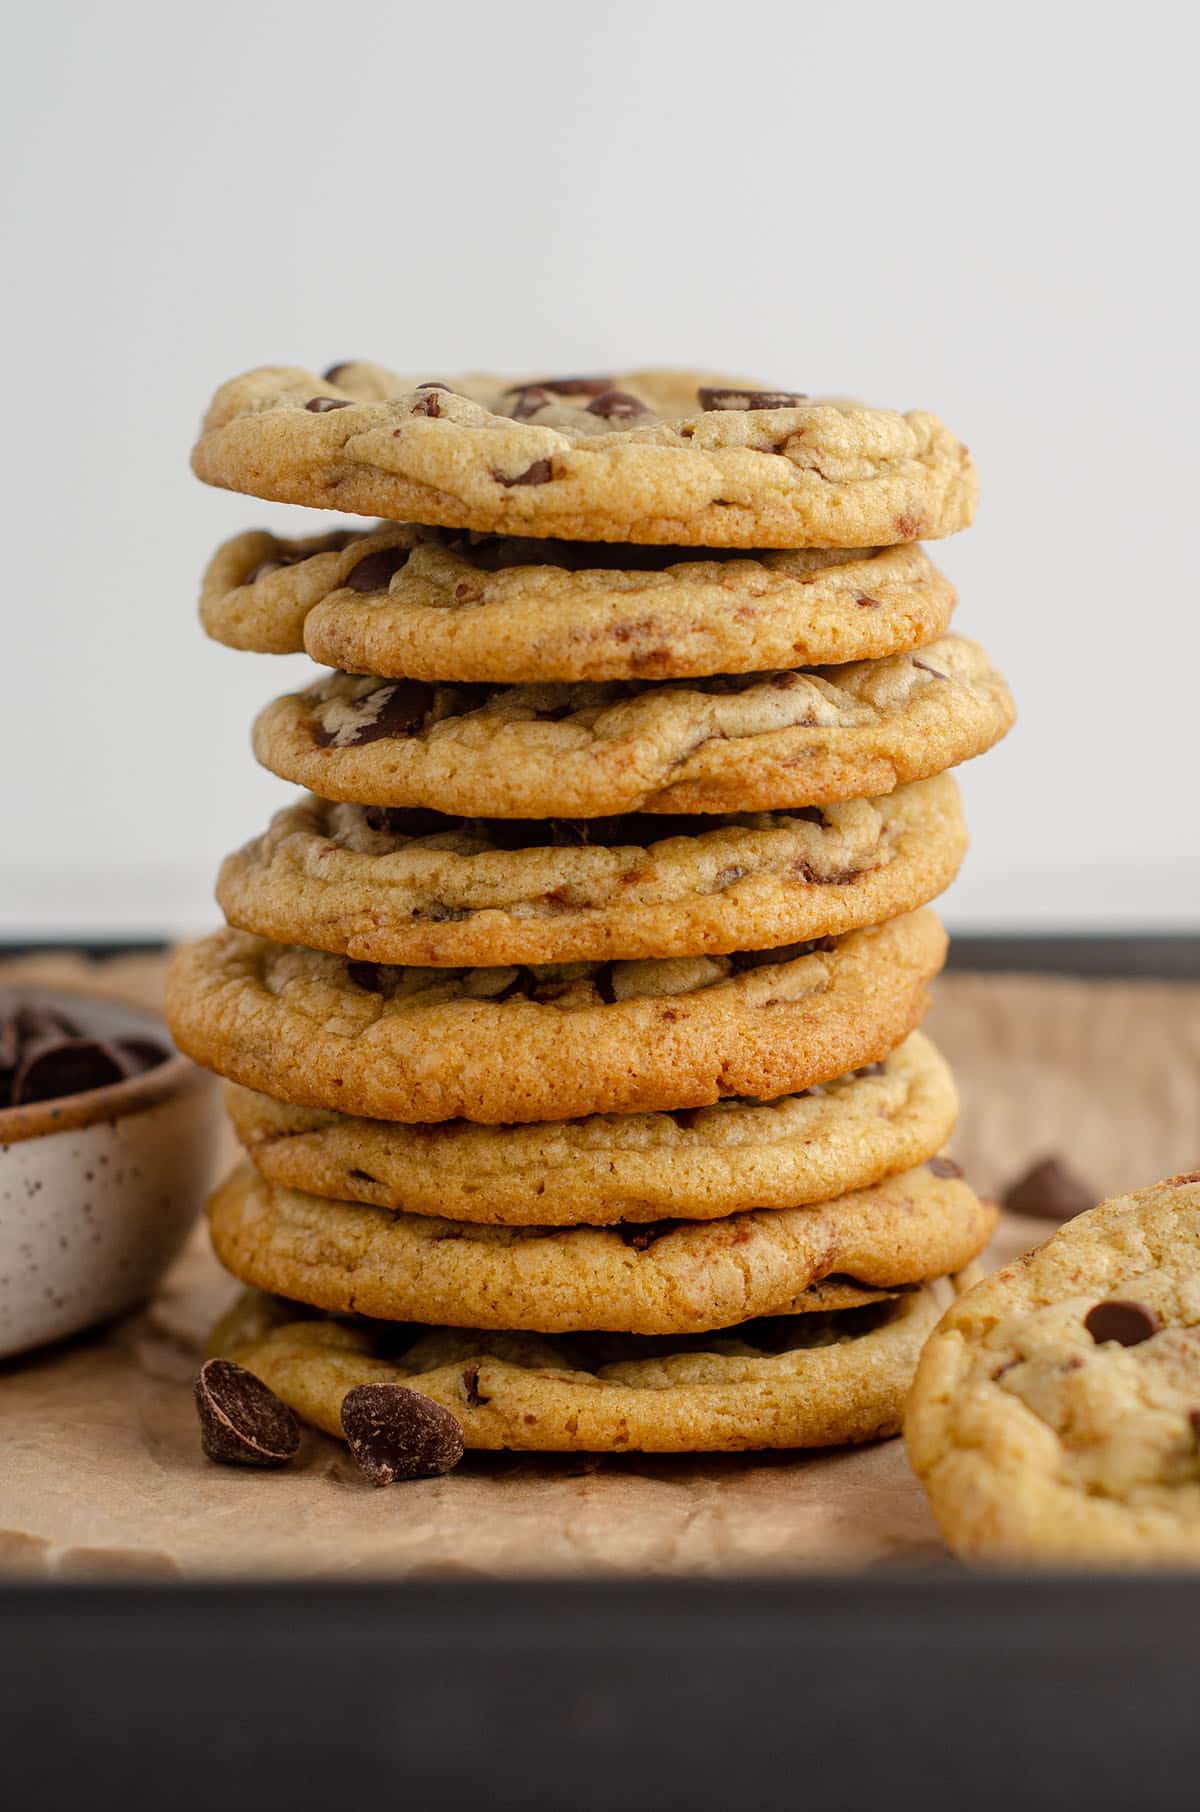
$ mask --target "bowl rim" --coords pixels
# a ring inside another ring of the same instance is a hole
[[[79,985],[31,978],[26,984],[18,980],[0,982],[2,988],[35,998],[58,997],[109,1006],[145,1021],[146,1031],[161,1037],[170,1054],[163,1063],[127,1078],[79,1093],[0,1109],[0,1148],[63,1131],[76,1131],[104,1121],[112,1122],[158,1105],[175,1094],[182,1094],[211,1083],[214,1079],[174,1047],[162,1015],[141,1003]]]

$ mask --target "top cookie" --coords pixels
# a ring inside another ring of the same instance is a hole
[[[207,634],[231,647],[264,653],[302,652],[326,666],[383,677],[501,683],[688,677],[880,658],[921,646],[945,632],[955,603],[954,589],[919,547],[745,552],[621,546],[490,536],[393,524],[292,540],[252,529],[219,547],[204,576],[199,611]]]
[[[925,1349],[911,1399],[906,1433],[911,1457],[948,1542],[966,1554],[994,1559],[1135,1565],[1200,1562],[1200,1171],[1118,1198],[1071,1220],[1042,1247],[970,1290],[947,1315]]]
[[[936,417],[922,412],[901,414],[842,401],[821,401],[702,374],[668,371],[516,381],[479,375],[421,384],[366,362],[348,362],[319,378],[299,368],[263,367],[224,384],[209,407],[191,462],[203,481],[268,499],[456,528],[570,539],[738,548],[873,547],[945,536],[970,523],[976,502],[976,474],[966,450]]]

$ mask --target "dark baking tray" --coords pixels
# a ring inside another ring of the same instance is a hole
[[[381,1806],[563,1812],[772,1808],[992,1808],[1100,1812],[1200,1806],[1200,1719],[1192,1714],[1200,1655],[1200,1577],[983,1576],[946,1564],[803,1579],[488,1582],[475,1580],[359,1585],[0,1586],[0,1807],[3,1811],[260,1812]],[[958,938],[956,968],[1200,978],[1200,936],[1144,937]]]

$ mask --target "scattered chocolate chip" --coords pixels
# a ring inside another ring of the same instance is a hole
[[[304,406],[308,412],[323,413],[351,406],[348,400],[337,399],[326,397],[313,397]]]
[[[815,938],[769,949],[734,953],[729,959],[735,972],[739,972],[777,964],[788,963],[813,953],[833,950],[837,941],[832,937]]]
[[[359,746],[383,739],[409,735],[423,726],[434,701],[435,689],[423,681],[401,680],[377,688],[358,699],[354,707],[361,719],[347,735],[344,727],[332,731],[318,722],[312,726],[312,736],[318,746]]]
[[[353,1387],[343,1399],[340,1414],[342,1428],[353,1457],[372,1485],[381,1486],[444,1475],[459,1463],[464,1453],[463,1431],[457,1419],[441,1405],[402,1384],[370,1383]]]
[[[539,386],[532,386],[519,393],[511,411],[512,417],[517,420],[527,420],[541,409],[554,401],[554,393],[549,389]]]
[[[964,1174],[961,1166],[953,1159],[945,1156],[937,1155],[927,1161],[926,1168],[935,1176],[941,1178],[961,1178]]]
[[[636,1224],[632,1223],[619,1225],[617,1231],[624,1245],[636,1251],[643,1251],[678,1228],[680,1222],[668,1219],[650,1223]]]
[[[466,1400],[469,1406],[478,1407],[490,1401],[478,1388],[480,1367],[477,1362],[463,1371],[462,1380]]]
[[[543,379],[513,387],[509,394],[523,393],[533,389],[540,389],[567,396],[577,395],[594,396],[604,393],[612,386],[610,378],[599,376],[569,376]]]
[[[384,978],[382,966],[376,963],[349,959],[346,964],[346,973],[349,980],[358,987],[368,992],[379,993],[384,992]]]
[[[294,1456],[300,1441],[300,1428],[294,1413],[255,1375],[231,1360],[216,1358],[205,1361],[193,1388],[200,1425],[202,1448],[207,1457],[218,1463],[268,1468],[283,1466]]]
[[[547,457],[534,462],[522,473],[510,478],[493,468],[492,475],[497,482],[506,488],[512,488],[518,486],[537,486],[548,482],[553,478],[551,462]]]
[[[861,593],[856,595],[854,602],[858,606],[864,608],[881,608],[880,601],[866,594]]]
[[[607,390],[594,397],[586,406],[587,412],[606,419],[627,420],[651,414],[648,407],[632,394],[614,390]]]
[[[706,386],[699,389],[698,394],[702,409],[706,411],[721,410],[755,410],[778,409],[799,406],[808,400],[805,394],[780,391],[739,390],[735,388]]]
[[[1084,1327],[1096,1343],[1115,1342],[1124,1347],[1134,1346],[1154,1336],[1160,1329],[1159,1319],[1153,1310],[1135,1300],[1111,1299],[1096,1304],[1084,1318]]]
[[[401,547],[390,547],[376,550],[359,560],[343,582],[345,587],[359,593],[371,593],[387,591],[391,577],[406,564],[410,551]]]
[[[1065,1221],[1093,1207],[1099,1199],[1082,1179],[1073,1172],[1057,1156],[1049,1156],[1034,1163],[1009,1185],[1002,1195],[1002,1206],[1008,1211],[1057,1222]]]
[[[433,391],[441,390],[453,395],[452,386],[440,380],[426,380],[416,386],[416,390],[429,390]]]

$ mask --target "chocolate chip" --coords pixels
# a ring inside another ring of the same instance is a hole
[[[370,830],[391,835],[416,838],[443,833],[460,825],[463,820],[442,814],[429,808],[372,806],[363,808],[365,821]]]
[[[359,361],[344,361],[331,366],[322,374],[324,381],[334,384],[339,384],[341,376]]]
[[[351,406],[349,401],[325,397],[314,397],[307,402],[304,407],[308,412],[323,413]]]
[[[1010,1212],[1058,1222],[1064,1221],[1092,1208],[1100,1198],[1056,1156],[1049,1156],[1034,1163],[1009,1185],[1001,1197],[1003,1207]]]
[[[638,1224],[620,1224],[617,1230],[624,1245],[636,1251],[644,1251],[661,1239],[677,1229],[680,1223],[674,1220],[662,1220],[657,1222]]]
[[[729,959],[735,972],[750,970],[769,965],[788,963],[813,953],[833,950],[837,940],[829,936],[810,940],[806,940],[770,949],[734,953]]]
[[[1111,1299],[1096,1304],[1084,1318],[1084,1327],[1096,1343],[1114,1342],[1124,1347],[1134,1346],[1154,1336],[1160,1330],[1160,1323],[1153,1310],[1136,1301],[1124,1299]]]
[[[312,727],[313,738],[318,746],[359,746],[383,739],[409,735],[423,726],[434,701],[434,688],[422,681],[401,680],[376,689],[358,699],[353,708],[362,717],[347,736],[344,728],[331,730],[318,723]]]
[[[432,418],[440,417],[441,411],[436,390],[430,389],[413,407],[410,412],[413,415],[422,415]]]
[[[961,1178],[964,1174],[961,1166],[951,1158],[939,1155],[928,1160],[926,1166],[933,1175],[939,1178]]]
[[[538,386],[532,386],[520,392],[511,410],[512,417],[517,420],[527,420],[541,409],[554,401],[554,395],[551,390]]]
[[[18,1105],[72,1095],[111,1085],[134,1073],[134,1066],[115,1045],[103,1040],[85,1038],[65,1039],[53,1035],[26,1045],[11,1083],[11,1103]]]
[[[509,477],[494,469],[492,475],[496,482],[507,488],[539,485],[549,482],[553,476],[550,458],[545,458],[533,462],[524,472],[513,477]]]
[[[605,390],[586,405],[586,411],[606,419],[628,420],[651,414],[648,407],[632,394],[614,390]]]
[[[702,410],[762,410],[795,407],[807,401],[806,394],[780,391],[765,391],[703,386],[697,391]]]
[[[394,1383],[368,1383],[351,1388],[343,1399],[340,1414],[342,1429],[354,1459],[373,1485],[380,1486],[443,1475],[458,1464],[464,1453],[463,1430],[449,1410],[416,1391]]]
[[[426,380],[414,387],[420,391],[432,391],[441,390],[453,395],[452,386],[440,380]]]
[[[365,991],[381,994],[384,990],[384,973],[381,965],[371,962],[355,960],[348,960],[346,964],[346,973],[349,980],[355,985]]]
[[[518,393],[522,394],[532,389],[540,389],[567,396],[577,395],[588,396],[597,396],[610,389],[611,382],[610,378],[598,376],[570,376],[542,379],[514,387],[508,394]]]
[[[207,1457],[218,1463],[269,1468],[285,1465],[296,1453],[300,1438],[299,1424],[293,1412],[255,1375],[231,1360],[216,1358],[204,1362],[193,1389],[200,1425],[202,1448]]]
[[[480,1365],[476,1363],[464,1370],[462,1374],[462,1382],[467,1403],[472,1407],[479,1407],[491,1400],[481,1393],[478,1388]]]
[[[410,551],[401,547],[390,547],[376,550],[360,559],[347,576],[343,583],[345,587],[359,593],[370,593],[387,591],[391,578],[406,564]]]

